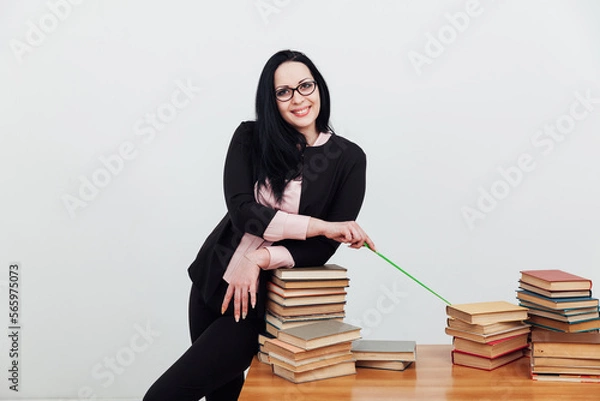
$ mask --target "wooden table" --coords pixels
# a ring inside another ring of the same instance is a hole
[[[357,368],[357,375],[329,379],[310,383],[294,384],[272,374],[270,366],[260,362],[255,358],[251,366],[239,401],[264,401],[268,400],[287,401],[393,400],[423,400],[498,401],[533,400],[546,401],[563,400],[576,401],[580,400],[600,401],[600,384],[592,383],[571,383],[537,382],[529,378],[529,358],[526,357],[490,372],[455,365],[451,365],[450,345],[417,345],[417,361],[404,371],[400,372]]]

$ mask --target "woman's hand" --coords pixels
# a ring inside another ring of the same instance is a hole
[[[244,256],[234,270],[227,275],[227,281],[229,285],[222,304],[221,313],[226,311],[232,298],[234,303],[234,316],[236,321],[239,321],[241,315],[242,319],[245,319],[248,311],[248,298],[250,295],[250,303],[253,309],[256,305],[256,299],[258,288],[258,281],[261,268],[267,267],[270,261],[270,256],[269,251],[264,248],[251,252]]]
[[[341,243],[349,243],[351,248],[360,249],[366,242],[372,250],[376,250],[375,245],[363,229],[355,221],[337,222],[329,222],[315,218],[310,218],[307,236],[312,236],[321,235]]]

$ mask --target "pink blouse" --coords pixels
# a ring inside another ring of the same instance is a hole
[[[284,190],[281,203],[277,203],[268,183],[259,189],[255,184],[255,200],[260,204],[278,210],[265,231],[262,238],[248,233],[244,234],[229,263],[223,278],[228,282],[235,270],[241,266],[244,256],[248,253],[263,247],[267,249],[270,255],[270,265],[265,269],[274,269],[282,267],[291,268],[295,263],[289,251],[284,246],[272,246],[272,243],[285,239],[292,239],[305,240],[310,216],[298,215],[301,191],[302,180],[300,176],[296,179],[288,182]],[[320,133],[313,146],[322,146],[331,138],[331,133]]]

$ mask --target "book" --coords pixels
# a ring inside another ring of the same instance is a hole
[[[561,382],[586,383],[600,383],[600,376],[580,375],[556,374],[532,373],[532,379],[536,381]]]
[[[343,354],[328,355],[308,361],[302,361],[302,363],[290,363],[290,362],[280,358],[275,354],[270,354],[270,364],[279,366],[296,373],[305,372],[324,367],[344,362],[355,362],[352,353],[345,353]]]
[[[528,333],[506,338],[486,343],[480,343],[457,337],[454,338],[453,344],[455,350],[491,359],[528,347]]]
[[[356,374],[355,361],[345,362],[320,368],[305,372],[294,372],[277,365],[273,365],[273,373],[294,383],[302,383],[349,375]]]
[[[465,331],[458,330],[446,327],[445,331],[448,335],[469,340],[480,343],[488,343],[510,337],[516,336],[522,334],[526,334],[530,332],[530,326],[526,324],[522,324],[520,327],[491,334],[478,334]]]
[[[541,305],[526,301],[520,299],[520,305],[529,309],[529,310],[534,309],[542,310],[560,314],[566,316],[571,316],[586,313],[598,312],[599,308],[594,306],[590,307],[580,308],[564,308],[566,309],[549,308]]]
[[[266,309],[282,317],[302,316],[332,313],[343,313],[344,311],[345,302],[343,303],[316,305],[288,306],[282,306],[273,301],[268,299],[266,303]]]
[[[272,275],[271,278],[271,282],[276,285],[284,289],[300,289],[323,288],[344,288],[349,286],[349,279],[347,278],[342,279],[322,280],[283,280],[277,277]]]
[[[575,358],[588,359],[600,359],[600,333],[570,333],[556,332],[545,330],[533,330],[531,336],[532,350],[531,355],[535,357]]]
[[[262,352],[258,352],[257,355],[258,360],[263,363],[271,365],[270,361],[269,356],[267,353]]]
[[[310,350],[306,350],[277,339],[270,340],[267,340],[264,346],[265,352],[276,355],[280,359],[296,362],[314,359],[328,354],[345,353],[349,353],[351,350],[351,342],[345,342],[331,345]]]
[[[454,364],[476,368],[489,371],[505,365],[518,359],[523,356],[523,350],[521,349],[508,354],[505,354],[496,358],[486,358],[474,355],[468,354],[455,350],[452,351],[452,360]]]
[[[285,280],[322,280],[345,279],[347,278],[347,269],[336,264],[327,264],[322,266],[308,267],[280,268],[273,271],[273,276]]]
[[[584,308],[593,307],[598,308],[598,299],[589,297],[579,298],[550,298],[521,289],[517,291],[517,298],[523,301],[526,301],[552,309],[565,309]]]
[[[591,290],[592,286],[591,280],[561,270],[553,269],[548,270],[527,270],[521,271],[521,281],[525,283],[530,284],[543,289],[552,291],[556,291]]]
[[[493,334],[520,327],[524,324],[520,321],[499,322],[482,325],[478,324],[471,324],[458,319],[448,318],[447,321],[447,326],[451,328],[463,331],[467,331],[476,334]]]
[[[590,375],[600,376],[600,368],[588,367],[583,367],[579,366],[575,367],[555,366],[544,366],[532,365],[532,373],[542,373],[565,374]]]
[[[600,359],[591,359],[569,358],[540,357],[532,357],[532,365],[547,366],[578,367],[576,366],[585,367],[589,367],[600,368]]]
[[[391,340],[387,341],[383,340],[358,340],[353,342],[352,349],[352,353],[357,361],[403,361],[408,362],[416,360],[416,341],[411,341]]]
[[[258,340],[259,345],[264,345],[266,341],[266,340],[276,338],[276,337],[271,335],[267,333],[259,333]]]
[[[553,319],[534,315],[530,315],[528,321],[530,324],[544,328],[548,328],[568,333],[582,332],[596,330],[600,329],[600,318],[569,323],[570,322],[564,322]]]
[[[540,294],[549,298],[561,298],[584,297],[591,297],[591,290],[567,291],[552,291],[543,289],[520,281],[519,287],[528,291]]]
[[[284,288],[270,281],[271,282],[267,282],[267,290],[282,297],[286,298],[290,298],[311,296],[334,295],[338,294],[346,295],[346,291],[344,287],[334,287],[312,288]]]
[[[448,316],[464,321],[471,324],[488,324],[497,322],[514,321],[518,321],[527,319],[527,309],[523,307],[503,301],[497,301],[493,302],[487,302],[451,305],[446,306],[446,312]]]
[[[337,294],[314,296],[296,297],[290,298],[282,297],[279,295],[272,292],[268,292],[267,297],[275,302],[280,305],[285,306],[292,306],[315,305],[330,304],[341,303],[345,302],[346,294]]]
[[[301,326],[279,331],[278,335],[278,339],[304,349],[309,350],[341,342],[352,341],[356,340],[360,338],[360,327],[345,323],[329,320],[325,320]]]
[[[328,314],[309,315],[301,316],[284,317],[275,314],[271,311],[267,311],[265,315],[265,319],[266,321],[279,329],[283,329],[300,326],[300,325],[313,322],[320,320],[324,320],[335,319],[341,321],[345,317],[345,313],[339,312]]]
[[[400,371],[404,370],[413,363],[409,361],[379,361],[361,360],[363,361],[356,360],[356,368],[367,368],[385,370]]]
[[[530,307],[528,313],[531,318],[532,315],[537,316],[544,317],[563,322],[571,323],[578,322],[598,318],[600,317],[600,313],[597,309],[593,312],[581,313],[566,315],[563,314],[558,311],[548,311],[548,310]]]

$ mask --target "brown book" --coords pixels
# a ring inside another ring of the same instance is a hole
[[[356,340],[360,338],[360,327],[337,321],[328,320],[326,321],[321,321],[297,327],[279,331],[278,338],[280,340],[304,349],[309,350],[337,343]]]
[[[352,352],[357,361],[403,361],[410,362],[416,360],[416,341],[407,341],[393,340],[389,341],[381,340],[358,340],[353,342]]]
[[[598,307],[597,307],[573,308],[562,309],[550,308],[531,302],[520,300],[520,305],[529,309],[529,310],[534,309],[549,311],[554,313],[558,313],[565,316],[571,316],[586,313],[598,312]]]
[[[347,279],[347,269],[336,264],[327,264],[322,266],[308,267],[280,268],[273,271],[273,276],[285,280],[332,280]]]
[[[568,333],[572,333],[589,331],[596,330],[600,329],[600,318],[585,321],[569,323],[570,322],[563,322],[548,318],[539,316],[531,315],[528,320],[529,323],[536,326],[544,328],[548,328]]]
[[[600,359],[589,359],[567,358],[541,357],[532,357],[532,365],[545,366],[575,367],[587,367],[600,368]]]
[[[267,282],[267,290],[272,293],[276,294],[283,298],[308,297],[320,296],[329,295],[346,295],[345,288],[341,287],[308,288],[283,288],[276,284],[272,282]]]
[[[300,297],[286,298],[272,292],[267,293],[268,298],[272,300],[278,304],[284,306],[294,306],[313,305],[330,304],[341,303],[345,302],[346,296],[345,294],[338,294]]]
[[[263,363],[267,364],[271,364],[270,362],[269,355],[266,353],[262,352],[258,352],[257,355],[258,360]]]
[[[548,318],[559,321],[569,323],[579,322],[594,319],[600,317],[600,314],[598,310],[591,312],[578,314],[566,315],[561,314],[563,313],[551,312],[551,311],[534,308],[529,308],[528,314],[531,318],[532,315],[537,316]]]
[[[517,295],[518,299],[542,306],[548,308],[556,310],[583,308],[595,307],[598,308],[598,299],[594,298],[549,298],[523,290],[518,290]]]
[[[271,276],[271,282],[280,287],[284,289],[301,289],[324,288],[344,288],[349,286],[349,279],[347,278],[342,279],[324,280],[283,280],[275,276]]]
[[[270,335],[267,333],[260,333],[258,337],[258,341],[260,345],[264,345],[266,341],[266,340],[276,338],[275,336]]]
[[[591,290],[592,286],[592,280],[560,270],[553,269],[549,270],[527,270],[521,271],[521,281],[546,290],[555,291]]]
[[[328,314],[311,315],[305,316],[284,317],[273,314],[271,311],[266,311],[265,318],[266,322],[271,324],[279,329],[285,329],[299,326],[304,324],[311,323],[322,320],[328,320],[332,319],[342,321],[345,316],[345,313],[339,313],[339,312]]]
[[[445,331],[448,335],[469,340],[480,343],[490,343],[499,340],[523,334],[526,334],[530,332],[530,325],[523,324],[519,327],[501,332],[499,332],[492,334],[478,334],[465,331],[462,331],[446,327]]]
[[[532,373],[541,373],[564,374],[591,375],[600,376],[600,368],[588,367],[575,367],[553,366],[544,366],[532,365]]]
[[[522,327],[523,323],[520,321],[500,322],[483,325],[477,324],[473,324],[467,323],[461,320],[452,318],[448,318],[447,323],[448,327],[459,330],[464,331],[470,332],[476,334],[494,334],[508,330]]]
[[[354,362],[353,355],[350,353],[327,355],[314,359],[309,362],[305,361],[301,363],[290,363],[278,357],[278,354],[269,353],[271,364],[276,365],[296,373],[305,372],[316,369],[344,362]]]
[[[356,368],[367,368],[385,370],[400,371],[404,370],[412,364],[412,362],[400,361],[360,361],[356,360]]]
[[[343,353],[347,353],[351,351],[351,342],[347,342],[335,344],[329,346],[318,348],[311,350],[306,350],[292,345],[277,339],[271,339],[266,341],[264,348],[265,352],[277,354],[281,358],[292,361],[297,362],[319,357],[328,354]]]
[[[289,306],[282,306],[271,300],[267,300],[266,306],[267,310],[271,311],[275,314],[283,317],[300,316],[335,313],[344,312],[345,303],[328,304],[318,305]]]
[[[459,351],[453,350],[452,353],[452,360],[454,364],[466,366],[486,370],[492,370],[505,365],[518,359],[523,356],[523,350],[518,350],[508,354],[492,359],[464,353]]]
[[[464,321],[471,324],[486,324],[509,321],[518,321],[527,319],[527,309],[523,307],[503,301],[496,301],[494,302],[487,302],[451,305],[446,306],[446,312],[448,316]]]
[[[549,298],[561,298],[584,297],[591,297],[591,290],[567,291],[553,291],[547,290],[522,282],[521,281],[519,287],[528,291],[540,294]]]
[[[528,334],[524,334],[510,337],[484,344],[461,338],[455,337],[453,342],[455,350],[491,359],[528,347]]]
[[[532,379],[536,381],[553,382],[559,382],[582,383],[600,383],[600,376],[581,375],[577,375],[559,374],[561,375],[553,374],[548,374],[532,373]]]
[[[541,356],[545,357],[566,358],[600,359],[600,333],[564,333],[537,329],[532,331],[531,337],[532,347],[532,356],[537,357]]]
[[[273,365],[273,373],[294,383],[302,383],[349,375],[356,374],[355,362],[351,361],[316,369],[310,371],[297,373],[284,368],[280,366]]]

